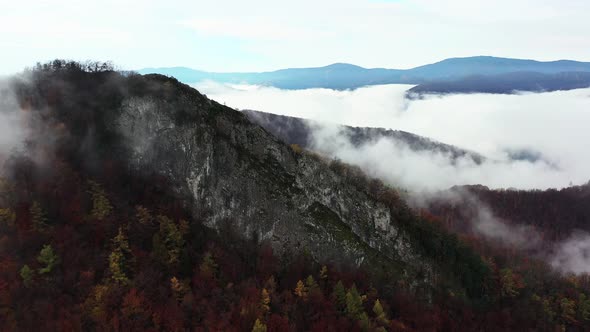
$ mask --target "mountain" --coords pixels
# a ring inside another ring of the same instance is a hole
[[[166,76],[115,72],[109,65],[80,64],[58,60],[38,66],[0,84],[0,116],[24,141],[0,152],[0,293],[0,331],[64,330],[69,331],[171,331],[196,330],[247,331],[434,331],[587,330],[590,290],[584,279],[554,273],[542,262],[510,250],[509,255],[491,249],[475,239],[450,233],[438,219],[410,207],[398,191],[348,165],[287,145],[241,113],[206,98],[194,89]]]
[[[368,85],[391,83],[399,81],[401,71],[386,69],[367,69],[349,64],[337,63],[325,67],[309,68],[299,68],[283,69],[271,72],[249,73],[214,73],[201,71],[183,67],[163,68],[148,68],[137,71],[143,74],[156,73],[174,77],[186,83],[193,83],[204,80],[211,80],[226,83],[243,83],[270,86],[285,89],[326,88],[341,90],[357,88]]]
[[[491,272],[479,255],[458,243],[456,237],[414,213],[394,189],[364,175],[359,169],[290,147],[239,112],[210,100],[190,87],[164,75],[119,74],[106,65],[100,67],[56,60],[13,78],[2,89],[2,113],[7,120],[17,118],[14,129],[24,126],[25,144],[13,150],[2,151],[3,166],[0,187],[0,301],[2,330],[35,330],[39,325],[58,330],[169,330],[196,329],[231,322],[221,330],[251,330],[256,319],[270,325],[270,313],[277,315],[275,325],[285,321],[299,331],[319,324],[354,326],[365,324],[390,328],[401,322],[368,318],[358,289],[375,304],[377,288],[399,308],[407,301],[425,304],[452,290],[465,301],[485,301],[483,285]],[[323,306],[331,312],[327,322],[306,312]],[[340,279],[344,285],[344,298],[330,295]],[[259,307],[262,285],[272,304]],[[408,313],[406,322],[418,322]],[[281,306],[293,308],[282,314]]]
[[[461,158],[470,158],[474,163],[479,164],[484,160],[484,157],[477,153],[461,149],[454,146],[431,140],[431,139],[407,132],[382,128],[369,128],[334,125],[333,130],[340,132],[342,137],[346,137],[349,143],[354,147],[358,147],[376,142],[381,139],[389,139],[399,144],[405,145],[415,152],[424,151],[437,153],[448,155],[454,160]],[[311,120],[249,110],[241,110],[251,121],[258,124],[280,139],[289,144],[295,144],[306,149],[316,150],[314,133],[319,127],[328,126]]]
[[[309,68],[292,68],[268,72],[252,73],[217,73],[201,71],[183,67],[159,68],[146,68],[138,71],[143,74],[156,73],[174,77],[186,83],[193,83],[204,80],[212,80],[225,83],[238,83],[262,85],[286,89],[326,88],[342,90],[360,88],[358,87],[380,84],[418,84],[442,81],[452,81],[472,76],[490,76],[521,72],[532,72],[542,74],[548,74],[590,72],[590,63],[564,60],[545,62],[484,56],[447,59],[439,62],[410,69],[388,69],[378,68],[368,69],[349,64],[338,63],[323,67]]]
[[[535,72],[539,73],[552,74],[564,72],[590,72],[590,62],[582,62],[567,60],[549,61],[545,62],[533,60],[529,60],[505,58],[486,56],[473,56],[475,57],[453,58],[447,59],[439,62],[410,69],[413,75],[423,77],[429,80],[434,80],[449,79],[477,75],[496,75],[517,72]]]
[[[425,94],[475,93],[484,93],[509,94],[520,91],[537,92],[546,92],[562,90],[569,90],[590,87],[590,72],[563,72],[551,74],[546,74],[535,72],[513,72],[504,74],[488,76],[469,76],[461,79],[446,81],[442,81],[423,83],[408,90],[407,96],[411,98],[418,98]]]

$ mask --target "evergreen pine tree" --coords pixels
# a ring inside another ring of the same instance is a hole
[[[102,187],[97,183],[93,181],[87,181],[90,188],[88,192],[92,197],[92,205],[91,216],[98,220],[102,220],[106,218],[112,212],[113,208],[110,202],[107,197],[106,193]]]
[[[252,332],[266,332],[267,330],[267,328],[265,324],[260,321],[260,319],[256,319],[255,323],[252,329]]]
[[[109,257],[109,270],[112,278],[115,282],[120,283],[127,283],[128,281],[127,273],[126,272],[129,268],[128,264],[131,253],[127,239],[124,233],[122,228],[120,227],[117,235],[113,239],[113,249]]]
[[[59,262],[59,258],[54,252],[51,245],[44,245],[37,258],[38,262],[45,266],[39,269],[39,274],[45,274],[50,273],[53,269]]]
[[[39,203],[35,201],[30,207],[30,211],[33,227],[35,230],[40,232],[46,230],[48,226],[47,221],[47,219],[44,212]]]
[[[372,310],[375,315],[376,319],[380,324],[387,325],[389,324],[389,321],[385,312],[384,311],[379,299],[377,299],[374,305]]]
[[[23,283],[27,288],[30,287],[32,281],[33,275],[34,277],[34,272],[28,265],[24,265],[20,270],[20,275],[23,281]]]
[[[346,314],[352,319],[360,319],[363,312],[362,299],[355,285],[353,285],[346,294]]]
[[[345,313],[346,307],[346,291],[344,286],[343,285],[342,281],[338,281],[334,288],[333,293],[332,295],[336,304],[337,308],[340,313]]]

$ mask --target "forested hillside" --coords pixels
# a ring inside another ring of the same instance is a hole
[[[455,187],[448,191],[452,193],[467,193],[475,199],[468,201],[461,200],[461,204],[448,204],[448,201],[443,200],[433,204],[430,209],[436,214],[442,216],[454,223],[465,222],[472,218],[479,205],[483,204],[491,209],[494,215],[509,224],[531,226],[543,234],[544,239],[551,241],[563,240],[575,230],[590,232],[590,184],[559,189],[535,190],[495,190],[482,186],[473,186]]]

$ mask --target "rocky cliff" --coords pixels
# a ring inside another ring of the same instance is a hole
[[[226,223],[245,236],[256,236],[263,240],[269,240],[277,252],[307,251],[317,260],[360,265],[381,263],[416,281],[415,273],[429,274],[430,268],[400,224],[401,220],[395,219],[400,212],[375,199],[330,168],[327,161],[310,154],[295,151],[258,125],[251,123],[245,115],[207,99],[196,91],[163,76],[147,76],[147,80],[161,84],[156,94],[142,95],[131,92],[122,102],[122,111],[117,122],[121,133],[131,145],[131,163],[139,170],[150,169],[171,178],[181,196],[189,197],[192,209],[210,228],[221,229]],[[408,209],[400,202],[399,210]]]

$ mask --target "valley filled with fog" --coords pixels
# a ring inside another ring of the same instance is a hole
[[[587,171],[590,167],[590,154],[587,147],[590,137],[587,127],[590,122],[590,89],[541,93],[520,93],[509,95],[481,94],[433,95],[420,99],[411,100],[404,97],[410,85],[382,85],[342,91],[325,89],[283,90],[272,87],[221,84],[208,81],[193,85],[200,91],[216,101],[238,109],[248,109],[316,120],[326,125],[316,126],[314,148],[346,162],[358,165],[371,175],[411,189],[444,189],[454,185],[480,184],[495,188],[540,189],[565,187],[589,182]],[[379,127],[406,131],[479,153],[487,157],[480,165],[469,159],[454,160],[445,154],[413,151],[403,144],[386,138],[382,138],[355,148],[343,138],[335,124],[363,127]]]

